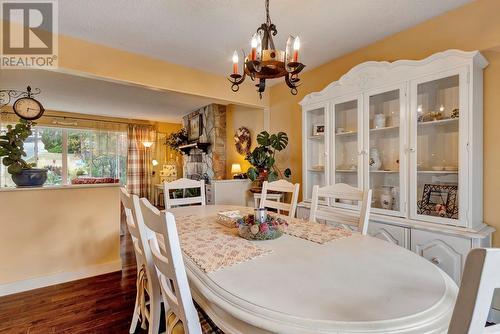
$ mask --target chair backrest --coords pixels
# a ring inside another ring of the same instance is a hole
[[[281,180],[270,182],[264,180],[261,194],[261,198],[259,208],[268,208],[277,209],[279,214],[282,211],[287,211],[290,218],[295,217],[295,213],[297,205],[299,190],[300,186],[298,183],[294,184],[282,179]],[[291,202],[289,203],[273,201],[268,198],[271,191],[277,192],[288,193],[292,193]]]
[[[469,334],[492,333],[500,333],[500,325],[485,327],[495,288],[500,288],[500,249],[496,248],[477,248],[471,250],[466,259],[464,271],[458,296],[453,313],[448,331],[449,334]]]
[[[148,279],[147,281],[150,298],[160,298],[160,287],[155,268],[148,240],[152,238],[153,234],[148,232],[144,225],[143,219],[139,207],[139,197],[136,195],[131,195],[123,186],[120,193],[121,201],[125,209],[127,221],[127,225],[133,241],[137,264],[137,270],[141,270],[140,266],[144,265]]]
[[[124,187],[120,187],[120,193],[121,203],[123,204],[126,217],[126,221],[129,233],[130,233],[133,242],[140,241],[140,235],[139,230],[136,224],[135,216],[132,197]]]
[[[182,178],[177,180],[163,184],[165,208],[169,209],[175,206],[191,204],[201,204],[202,206],[206,205],[205,192],[205,184],[204,180],[198,180],[200,181],[184,178]],[[184,196],[185,194],[185,189],[191,189],[194,188],[200,188],[200,196],[192,197],[174,198],[170,198],[170,190],[184,190]]]
[[[368,227],[369,217],[371,205],[371,199],[372,193],[371,189],[365,191],[343,183],[339,183],[330,186],[320,187],[317,185],[313,186],[311,207],[309,221],[315,222],[319,219],[340,224],[355,226],[361,234],[366,235]],[[332,208],[324,209],[319,206],[319,198],[348,200],[361,202],[361,207],[359,213],[348,214],[338,210],[333,210]]]
[[[164,301],[170,308],[173,313],[181,320],[186,334],[201,334],[201,327],[196,309],[193,302],[189,286],[181,250],[174,216],[169,212],[161,212],[149,203],[147,199],[144,198],[140,200],[140,208],[144,221],[146,227],[152,231],[155,236],[149,241],[153,256],[153,260],[158,272],[160,284]],[[156,234],[160,235],[163,239],[163,243],[159,243]]]

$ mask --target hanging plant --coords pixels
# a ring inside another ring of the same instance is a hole
[[[179,147],[188,143],[188,136],[187,132],[185,128],[181,128],[180,130],[176,132],[172,132],[171,134],[167,136],[166,141],[166,145],[171,149],[178,152],[181,152],[179,148]]]

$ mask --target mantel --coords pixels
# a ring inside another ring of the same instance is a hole
[[[196,148],[200,149],[205,153],[207,153],[208,149],[208,147],[212,144],[208,143],[196,142],[194,143],[188,144],[180,146],[179,147],[180,150],[187,155],[189,155],[191,150],[191,149]]]

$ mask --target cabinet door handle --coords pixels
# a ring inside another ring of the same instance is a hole
[[[410,153],[414,153],[415,152],[415,148],[409,148],[409,151]]]
[[[439,265],[441,262],[439,258],[435,257],[434,256],[431,260],[431,262],[435,264],[435,265]]]

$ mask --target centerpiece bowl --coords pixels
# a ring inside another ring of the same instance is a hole
[[[250,240],[270,240],[279,238],[281,236],[288,225],[286,221],[278,217],[274,217],[268,214],[264,214],[264,219],[256,220],[255,215],[251,214],[238,220],[238,232],[239,236],[245,239]]]

